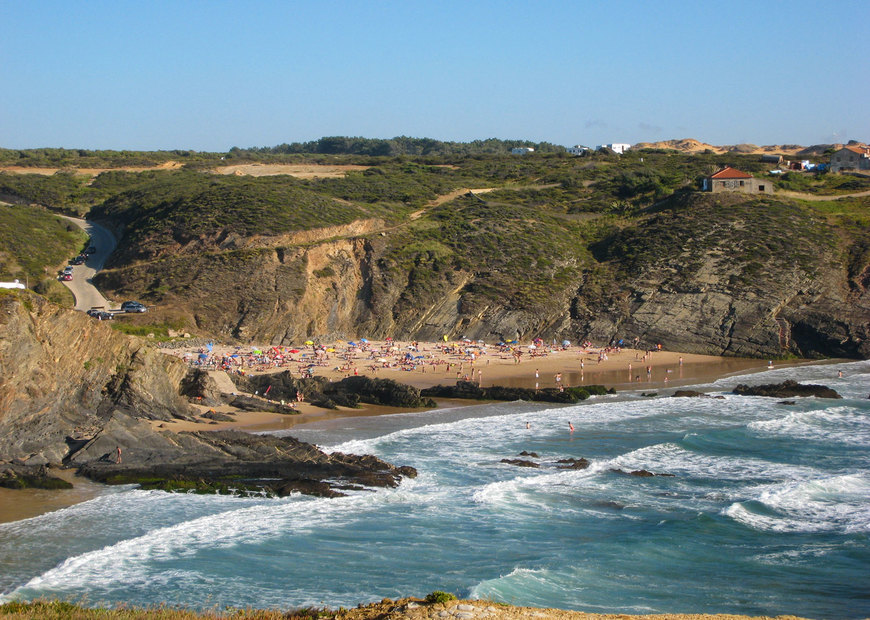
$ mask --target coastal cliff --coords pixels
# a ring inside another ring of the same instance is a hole
[[[157,308],[170,308],[188,322],[219,337],[247,342],[297,344],[309,338],[395,337],[410,340],[438,340],[444,336],[492,341],[533,338],[606,341],[638,337],[643,344],[663,343],[669,349],[695,353],[755,357],[870,357],[870,272],[866,253],[850,251],[851,244],[866,243],[865,232],[845,240],[820,217],[792,203],[737,195],[689,194],[674,196],[631,225],[612,229],[593,243],[578,245],[571,237],[538,239],[532,235],[507,257],[483,253],[479,234],[455,241],[450,252],[406,230],[378,229],[379,223],[343,230],[307,231],[305,242],[276,247],[283,240],[263,237],[218,241],[222,235],[166,244],[149,261],[120,252],[98,282],[118,298],[133,296],[153,299]],[[480,198],[465,198],[451,203],[451,217],[474,219],[484,207]],[[558,251],[532,261],[521,252],[535,253],[541,243],[561,245]],[[503,235],[519,226],[521,213],[501,225]],[[143,241],[145,247],[159,244],[150,238]],[[513,260],[529,266],[520,272]]]
[[[238,491],[284,495],[295,492],[326,496],[341,495],[340,488],[367,486],[395,486],[402,477],[417,475],[412,468],[399,468],[374,457],[324,453],[315,447],[291,438],[279,438],[235,432],[195,432],[177,433],[153,427],[150,421],[189,420],[194,412],[183,393],[190,387],[188,367],[178,358],[167,355],[142,341],[122,334],[84,314],[56,306],[37,295],[25,291],[0,294],[0,463],[0,485],[16,487],[29,485],[54,486],[53,477],[46,467],[72,467],[95,481],[114,483],[139,483],[151,488],[233,492]]]

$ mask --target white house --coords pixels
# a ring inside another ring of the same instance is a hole
[[[517,147],[511,149],[511,154],[520,155],[529,154],[534,152],[534,148],[528,147]]]
[[[588,152],[589,152],[590,148],[580,145],[576,145],[566,149],[569,154],[578,156],[583,155]]]
[[[13,289],[25,289],[25,284],[20,283],[18,279],[15,279],[14,282],[0,282],[0,288]]]
[[[596,146],[596,150],[600,150],[606,148],[618,154],[623,154],[627,150],[631,148],[631,144],[619,143],[610,143]]]

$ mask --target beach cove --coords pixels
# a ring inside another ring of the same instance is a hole
[[[343,417],[343,411],[287,429],[302,440],[345,453],[366,453],[417,467],[421,475],[393,489],[359,492],[335,500],[299,496],[271,499],[171,494],[117,486],[84,503],[0,526],[3,599],[49,596],[141,605],[162,603],[198,608],[221,605],[287,608],[321,604],[336,607],[445,589],[460,596],[524,605],[589,611],[778,614],[839,618],[865,617],[869,611],[861,577],[870,565],[867,459],[868,362],[799,365],[713,379],[684,377],[694,388],[723,398],[667,398],[676,382],[654,382],[568,406],[522,403],[445,404],[434,411]],[[737,382],[770,383],[787,378],[833,386],[845,397],[841,402],[810,398],[788,406],[771,399],[728,395]],[[562,469],[558,460],[588,458],[587,470]],[[500,462],[523,453],[538,467],[518,467]],[[634,477],[625,474],[640,469],[672,476]],[[553,370],[543,358],[535,360],[540,374]],[[251,427],[270,428],[270,420],[258,420]],[[693,367],[684,355],[684,373]]]

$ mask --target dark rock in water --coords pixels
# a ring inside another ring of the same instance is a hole
[[[530,461],[519,459],[503,459],[499,462],[514,465],[519,467],[538,468],[541,466],[536,463]]]
[[[778,404],[785,405],[795,405],[796,403],[796,401],[792,400],[786,400],[782,401],[779,401]]]
[[[233,493],[243,495],[284,495],[295,492],[326,496],[336,496],[335,488],[348,484],[372,487],[396,487],[402,477],[416,477],[416,470],[407,466],[399,468],[373,456],[358,456],[339,453],[326,454],[314,446],[292,438],[250,434],[237,431],[191,432],[158,434],[143,446],[138,437],[131,438],[137,443],[123,451],[123,463],[114,462],[113,447],[122,435],[97,438],[74,457],[82,474],[94,480],[110,484],[139,483],[143,488],[206,493]]]
[[[615,390],[606,388],[600,385],[592,385],[580,387],[567,387],[560,391],[554,388],[548,388],[536,390],[529,388],[520,388],[500,386],[494,386],[482,388],[476,383],[468,381],[457,381],[455,385],[449,386],[439,385],[421,390],[422,396],[479,400],[514,401],[518,400],[572,404],[587,399],[592,395],[615,394]]]
[[[611,472],[623,475],[627,475],[637,477],[674,477],[674,474],[662,473],[654,473],[644,469],[627,472],[621,469],[610,469]]]
[[[672,396],[673,397],[707,397],[708,395],[702,392],[691,390],[676,390]]]
[[[525,451],[520,452],[519,456],[528,456],[536,458],[540,458],[538,454],[534,452],[530,452],[523,450]]]
[[[591,462],[584,458],[577,459],[571,458],[557,460],[557,463],[565,465],[559,469],[573,469],[577,470],[589,468],[590,463]]]
[[[592,503],[592,506],[602,508],[617,510],[621,510],[625,508],[623,504],[613,501],[597,501]]]
[[[784,398],[795,397],[804,397],[815,396],[821,398],[841,399],[842,397],[834,390],[824,385],[800,384],[792,380],[787,380],[779,384],[770,384],[751,386],[744,384],[739,384],[734,388],[733,393],[740,395],[760,396]]]

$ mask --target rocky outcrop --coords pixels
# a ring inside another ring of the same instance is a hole
[[[801,397],[806,397],[813,396],[821,398],[842,399],[841,395],[831,388],[822,385],[806,384],[800,384],[792,380],[787,380],[778,384],[768,384],[752,386],[745,384],[739,384],[733,389],[733,393],[740,395],[774,397],[778,398]]]
[[[224,431],[185,433],[161,433],[148,436],[145,442],[122,449],[122,463],[115,463],[115,447],[111,444],[119,435],[117,427],[106,428],[106,441],[96,440],[72,457],[74,462],[82,461],[78,471],[94,480],[111,484],[140,483],[143,487],[170,490],[193,490],[201,492],[250,493],[281,496],[296,492],[325,496],[343,495],[339,489],[396,486],[402,477],[416,477],[416,470],[408,467],[399,468],[372,456],[358,456],[339,453],[327,454],[313,446],[290,437],[277,437],[269,435],[253,435],[236,431]],[[136,429],[137,436],[141,436],[142,429]]]
[[[500,386],[493,386],[482,388],[476,383],[467,381],[457,381],[455,385],[439,385],[421,390],[421,395],[431,397],[483,400],[515,401],[520,400],[572,404],[587,399],[592,395],[613,394],[616,390],[598,385],[590,385],[582,387],[570,387],[560,390],[553,388],[548,388],[536,390],[529,388],[519,388]]]
[[[153,427],[152,422],[175,418],[190,419],[193,412],[188,401],[203,392],[216,399],[212,383],[195,373],[190,376],[184,363],[82,314],[58,307],[25,291],[0,295],[0,484],[13,487],[55,485],[45,465],[73,467],[95,480],[106,482],[139,482],[156,488],[229,492],[230,485],[242,491],[280,495],[295,492],[335,495],[343,488],[366,486],[394,486],[402,476],[416,476],[414,468],[397,468],[374,457],[324,453],[297,440],[230,432],[171,433]],[[289,414],[294,410],[275,404]]]
[[[178,393],[177,384],[187,371],[182,363],[112,329],[105,323],[91,320],[84,314],[61,308],[27,292],[0,295],[0,438],[0,460],[39,458],[54,464],[60,463],[70,451],[70,444],[88,440],[116,412],[148,418],[165,420],[189,414],[189,406]]]
[[[539,464],[534,462],[522,459],[501,459],[500,463],[508,464],[520,467],[533,468],[538,468],[541,466]]]
[[[279,373],[247,376],[233,375],[233,379],[241,390],[262,395],[267,393],[270,400],[295,401],[298,391],[304,395],[305,400],[321,407],[334,409],[338,406],[356,407],[361,403],[386,406],[414,408],[434,408],[437,404],[429,398],[421,395],[421,391],[414,387],[391,380],[358,376],[347,377],[337,382],[330,382],[322,377],[296,379],[288,370]]]

